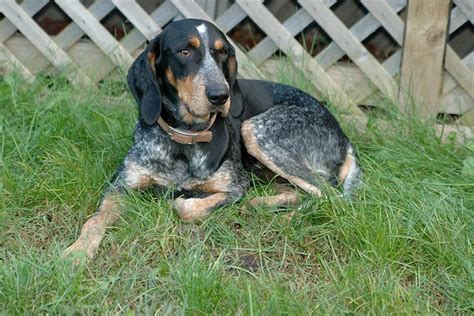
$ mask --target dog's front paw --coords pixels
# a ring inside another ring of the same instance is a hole
[[[78,264],[92,260],[95,255],[97,248],[94,248],[94,245],[87,243],[82,240],[78,239],[62,253],[62,258],[71,258],[75,264]]]
[[[203,217],[209,213],[208,207],[202,204],[202,199],[192,198],[186,199],[179,197],[174,201],[174,207],[180,217],[182,221],[190,222],[196,219]]]

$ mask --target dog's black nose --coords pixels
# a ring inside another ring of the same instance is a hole
[[[229,96],[229,91],[227,87],[208,87],[206,91],[206,94],[208,99],[213,105],[218,106],[222,106],[228,100]]]

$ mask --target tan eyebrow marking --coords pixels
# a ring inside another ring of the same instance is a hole
[[[201,43],[201,42],[198,38],[193,36],[194,37],[191,37],[189,41],[192,46],[196,48],[199,48]]]
[[[214,45],[215,49],[219,51],[220,50],[224,47],[224,43],[221,39],[217,39],[214,43]]]

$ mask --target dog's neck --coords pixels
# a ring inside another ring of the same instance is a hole
[[[190,124],[183,121],[180,115],[176,110],[178,107],[171,102],[166,96],[163,100],[162,112],[157,121],[159,128],[165,132],[171,140],[181,144],[194,144],[202,142],[210,142],[212,139],[212,133],[211,129],[215,121],[219,115],[216,112],[210,115],[209,121],[203,123],[199,122]]]
[[[174,128],[179,129],[185,131],[200,131],[204,130],[209,129],[211,114],[208,121],[196,120],[191,123],[184,121],[179,111],[179,100],[172,100],[165,96],[162,100],[163,104],[161,114],[162,119],[169,125]]]
[[[212,115],[207,128],[201,131],[185,131],[174,128],[170,126],[165,122],[161,116],[159,117],[157,122],[160,127],[167,133],[170,139],[178,143],[183,144],[189,144],[187,145],[206,142],[211,142],[213,134],[209,130],[214,123],[217,116],[214,112]]]

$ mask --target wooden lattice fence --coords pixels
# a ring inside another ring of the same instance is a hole
[[[284,52],[317,89],[332,101],[351,110],[353,114],[363,115],[357,104],[370,104],[371,97],[376,93],[396,102],[408,103],[405,92],[412,87],[415,94],[420,94],[420,103],[426,101],[422,112],[427,115],[442,113],[453,114],[462,118],[464,124],[474,124],[474,54],[472,50],[461,59],[447,43],[445,38],[467,24],[471,28],[474,21],[474,2],[470,0],[453,0],[453,5],[447,0],[410,0],[407,24],[410,31],[405,36],[405,21],[399,13],[407,7],[407,0],[360,0],[367,13],[352,26],[346,26],[330,8],[339,2],[335,0],[297,0],[298,8],[286,21],[280,22],[260,0],[244,0],[226,1],[230,6],[213,19],[206,12],[205,1],[183,0],[163,1],[153,12],[148,13],[134,0],[98,0],[86,7],[80,0],[54,0],[73,22],[56,35],[50,37],[32,17],[48,4],[49,0],[24,0],[20,3],[13,0],[1,0],[0,12],[4,17],[0,22],[0,61],[7,72],[16,69],[29,81],[39,72],[53,69],[64,73],[71,83],[78,86],[94,83],[119,73],[123,74],[143,48],[146,42],[159,34],[164,26],[172,20],[194,17],[213,21],[218,27],[228,34],[241,22],[249,18],[267,35],[247,52],[236,44],[240,76],[248,78],[265,78],[270,76],[275,53]],[[400,47],[382,62],[375,58],[362,42],[380,28],[384,29]],[[294,37],[315,21],[333,41],[314,56]],[[118,41],[101,23],[101,19],[117,8],[135,28]],[[430,5],[439,17],[439,21],[423,20],[423,5]],[[417,67],[423,70],[424,79],[412,76]],[[431,36],[430,42],[423,46],[418,40]],[[428,55],[422,62],[413,52]],[[433,62],[439,64],[439,72],[432,66]]]

